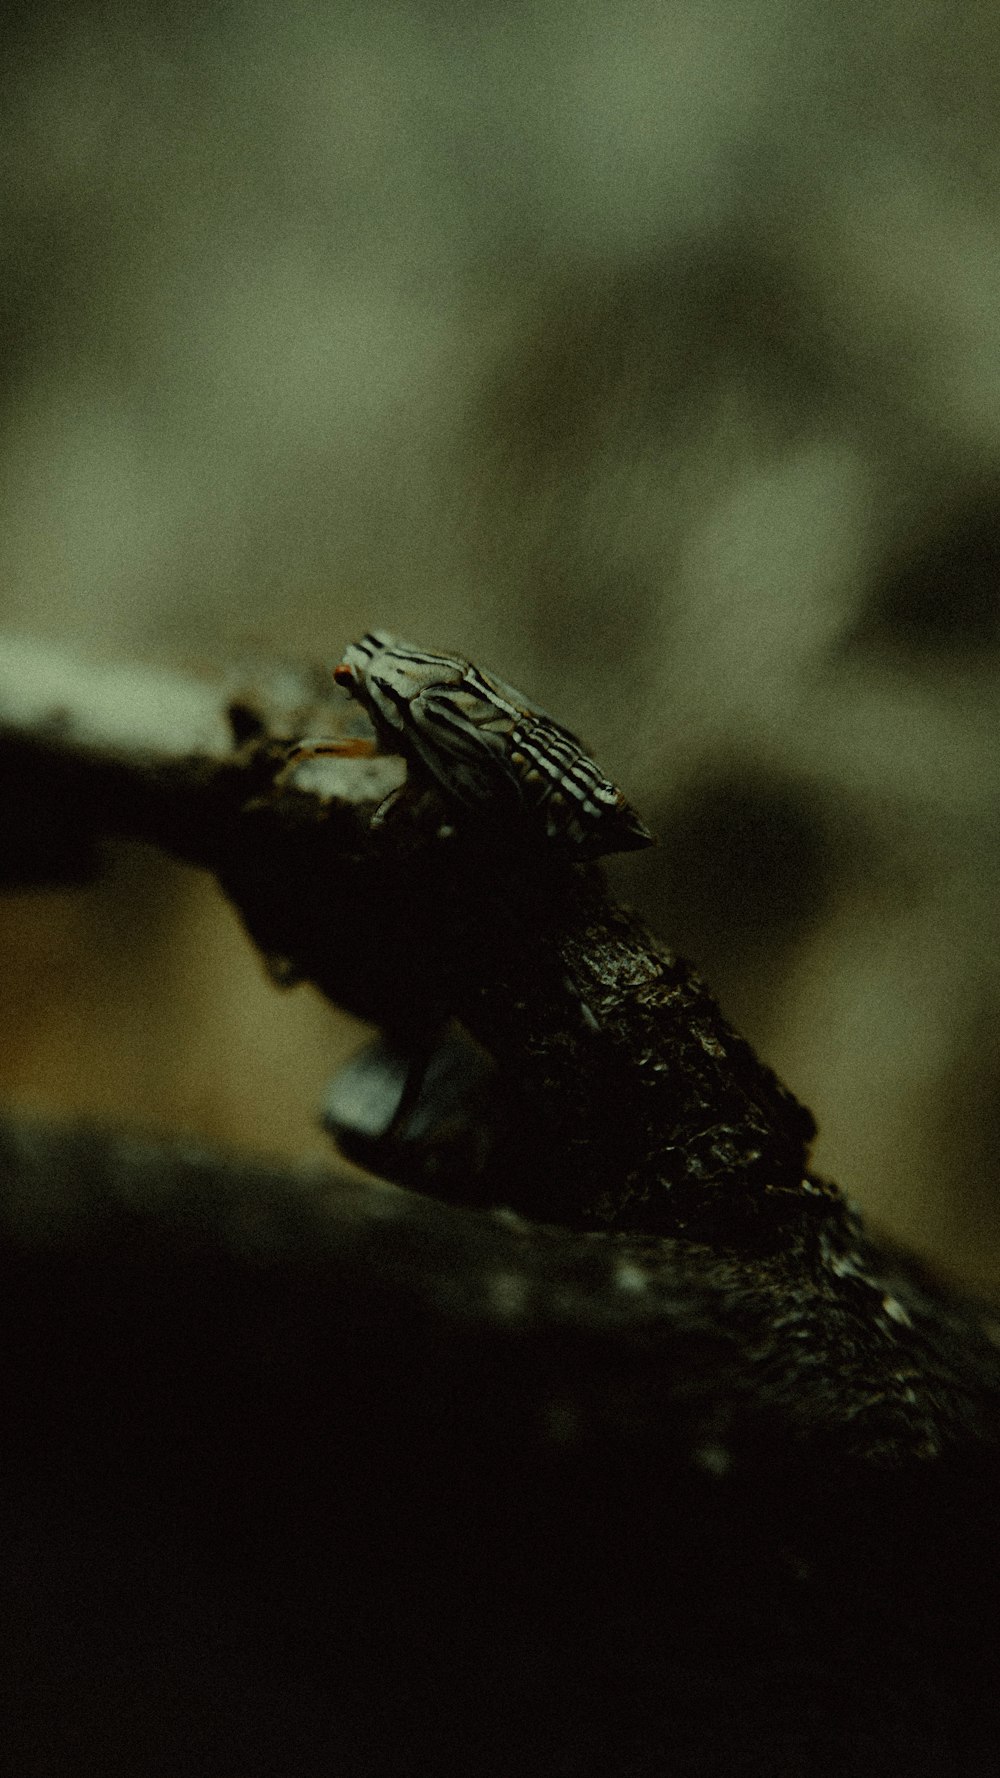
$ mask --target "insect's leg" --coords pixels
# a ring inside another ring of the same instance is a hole
[[[291,750],[289,757],[293,762],[320,757],[359,758],[371,758],[378,755],[379,747],[376,739],[361,737],[348,737],[342,740],[332,740],[302,741]]]
[[[404,783],[393,790],[382,800],[372,815],[370,824],[372,828],[381,827],[389,817],[394,809],[405,799],[410,786]]]
[[[373,829],[380,828],[396,818],[406,816],[410,822],[429,837],[434,831],[440,841],[450,838],[455,830],[439,795],[433,785],[414,784],[411,778],[392,791],[379,803],[368,824]]]

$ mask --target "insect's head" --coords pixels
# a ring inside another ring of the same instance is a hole
[[[406,727],[408,708],[416,697],[432,685],[448,684],[461,676],[462,663],[416,648],[387,631],[377,630],[365,634],[360,641],[350,645],[333,673],[334,680],[360,702],[374,721],[400,731]]]

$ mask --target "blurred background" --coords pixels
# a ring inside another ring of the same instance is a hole
[[[621,891],[709,977],[726,1010],[819,1117],[816,1161],[883,1227],[953,1274],[1000,1289],[997,705],[1000,682],[1000,19],[993,4],[613,0],[490,6],[364,3],[139,10],[41,1],[5,12],[0,405],[0,627],[100,658],[214,669],[250,653],[335,661],[346,641],[374,623],[489,664],[582,733],[662,838],[659,849],[613,866]],[[211,885],[149,852],[121,849],[102,883],[82,893],[16,894],[0,905],[0,1092],[6,1102],[84,1113],[273,1154],[325,1156],[314,1119],[325,1079],[361,1034],[305,989],[279,994]]]

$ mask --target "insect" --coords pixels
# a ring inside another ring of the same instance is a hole
[[[373,723],[380,743],[403,755],[414,769],[432,780],[453,802],[522,834],[536,834],[581,859],[652,844],[652,835],[615,785],[603,776],[574,735],[513,688],[463,659],[419,649],[380,629],[348,647],[332,677],[362,705]],[[346,743],[340,750],[362,751],[364,745]]]

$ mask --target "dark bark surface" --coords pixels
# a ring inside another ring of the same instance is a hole
[[[420,1192],[328,1175],[281,1173],[86,1131],[7,1121],[0,1130],[6,1440],[3,1484],[8,1745],[16,1772],[156,1772],[982,1773],[997,1763],[995,1505],[1000,1364],[976,1314],[872,1246],[835,1188],[807,1173],[811,1118],[725,1023],[703,983],[608,898],[600,874],[440,834],[440,815],[423,796],[371,827],[380,795],[401,776],[394,762],[290,762],[284,739],[311,732],[308,681],[297,709],[242,698],[234,749],[180,756],[121,735],[88,741],[83,710],[49,721],[0,712],[7,880],[78,876],[103,836],[138,836],[214,871],[277,973],[302,976],[381,1026],[403,1066],[403,1103],[367,1141],[367,1158]],[[443,1107],[433,1065],[451,1019],[488,1059],[473,1100]],[[431,1134],[411,1141],[416,1106]]]

